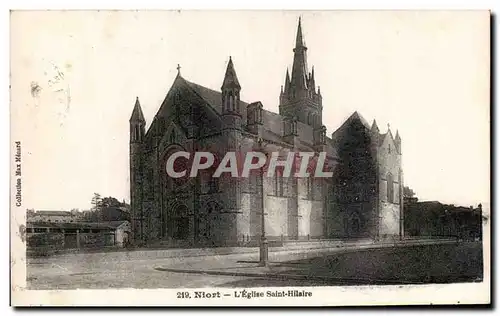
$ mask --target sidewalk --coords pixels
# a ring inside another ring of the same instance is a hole
[[[113,261],[130,260],[144,260],[166,258],[183,258],[205,256],[214,256],[242,254],[259,254],[259,247],[217,247],[215,248],[194,248],[146,249],[148,248],[129,250],[123,249],[119,251],[91,252],[81,252],[61,254],[45,257],[32,257],[28,258],[29,262],[35,263],[40,261],[44,262],[49,261],[57,262],[76,261],[80,260],[91,261],[100,261],[105,256],[107,260]],[[444,240],[432,240],[428,239],[418,240],[388,241],[375,243],[373,240],[366,239],[364,240],[352,240],[348,241],[338,240],[315,240],[299,242],[290,242],[281,247],[269,247],[269,253],[289,252],[295,250],[301,252],[321,249],[346,248],[371,246],[374,245],[388,245],[392,246],[403,243],[405,244],[442,242]]]
[[[364,279],[360,272],[354,273],[351,278],[345,276],[339,277],[332,273],[332,263],[324,261],[316,264],[313,269],[309,269],[310,259],[327,256],[333,256],[376,249],[410,247],[422,245],[452,245],[457,243],[451,240],[407,240],[399,242],[383,243],[346,244],[341,247],[333,247],[310,249],[290,249],[269,251],[269,265],[265,267],[259,266],[259,253],[244,256],[246,260],[235,260],[233,256],[216,256],[193,261],[167,265],[158,265],[153,268],[158,271],[178,273],[237,276],[260,278],[311,280],[325,281],[366,283],[367,279],[372,282],[380,281],[372,277]],[[332,259],[333,264],[337,263]]]

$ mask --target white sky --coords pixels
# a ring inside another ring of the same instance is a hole
[[[188,80],[218,90],[222,82],[228,55],[232,56],[242,89],[242,99],[246,101],[262,101],[265,108],[277,112],[280,87],[283,83],[287,65],[291,68],[298,16],[302,16],[304,37],[308,48],[308,64],[315,67],[316,83],[321,86],[324,107],[323,120],[329,135],[356,109],[371,123],[374,118],[384,133],[389,122],[394,135],[397,128],[402,138],[405,184],[413,188],[420,199],[467,205],[489,202],[489,127],[489,12],[371,12],[367,11],[285,12],[278,11],[246,12],[106,12],[94,13],[82,12],[18,12],[12,14],[11,57],[12,141],[21,140],[23,152],[23,207],[41,209],[89,208],[93,192],[129,201],[128,122],[135,100],[139,96],[148,125],[175,78],[177,64],[181,64],[182,75]],[[64,80],[49,87],[49,79],[54,73],[54,64],[64,72]],[[42,88],[37,98],[32,97],[29,86],[33,80]]]

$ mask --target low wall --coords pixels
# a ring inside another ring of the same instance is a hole
[[[98,249],[108,247],[112,247],[116,245],[115,232],[79,233],[69,233],[47,232],[42,233],[31,233],[27,234],[27,239],[26,246],[27,256],[46,256],[61,253],[66,253],[74,249],[96,248]]]

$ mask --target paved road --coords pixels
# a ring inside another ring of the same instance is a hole
[[[88,254],[83,261],[81,256],[50,257],[32,260],[27,269],[29,287],[33,289],[117,288],[188,288],[221,287],[337,285],[347,283],[337,281],[285,280],[238,276],[228,276],[169,272],[155,270],[156,266],[183,269],[201,270],[205,267],[219,266],[228,271],[245,271],[245,267],[253,265],[237,261],[254,261],[258,259],[258,254],[239,254],[177,258],[142,258],[132,257],[128,259],[118,258],[108,253]],[[299,254],[282,253],[280,257],[288,260],[277,267],[286,271],[304,275],[329,275],[341,279],[351,280],[362,275],[365,279],[380,280],[372,283],[384,283],[383,279],[388,280],[398,278],[416,281],[441,282],[464,281],[463,275],[467,277],[465,281],[472,281],[482,276],[482,251],[479,243],[464,243],[458,245],[454,244],[427,246],[418,246],[350,251],[346,252],[341,249],[309,254],[309,258],[298,258]],[[357,284],[350,281],[346,284]]]
[[[65,289],[88,288],[148,288],[209,287],[222,286],[226,283],[244,280],[245,277],[219,276],[173,273],[154,270],[158,266],[181,267],[188,267],[205,263],[210,266],[210,262],[236,262],[240,260],[256,260],[255,254],[247,254],[176,258],[141,259],[135,258],[127,260],[110,260],[109,255],[105,253],[89,255],[89,260],[74,261],[69,257],[59,258],[55,257],[38,259],[28,265],[27,270],[28,286],[33,289]]]

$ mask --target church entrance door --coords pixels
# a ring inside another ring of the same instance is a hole
[[[351,214],[348,218],[344,220],[344,228],[347,235],[347,237],[359,237],[361,232],[361,223],[359,215],[356,212]]]
[[[175,205],[171,211],[172,216],[171,227],[171,237],[176,240],[185,240],[190,238],[190,233],[191,227],[190,222],[191,218],[189,213],[188,215],[188,208],[184,205]]]
[[[174,218],[173,229],[174,229],[172,238],[179,240],[184,240],[189,238],[189,228],[190,230],[189,223],[189,218],[185,217],[182,217],[178,218]]]

